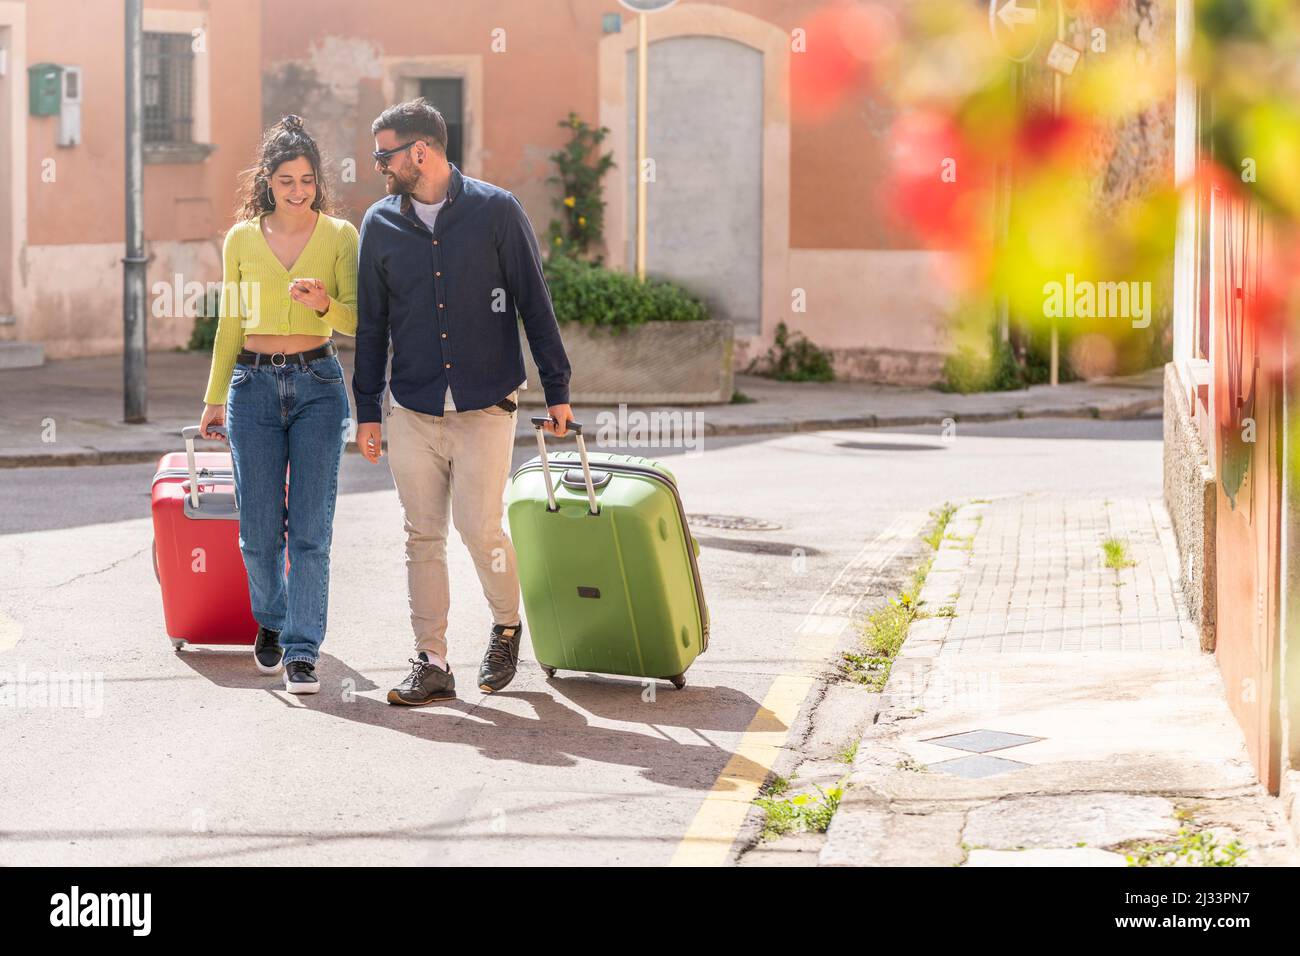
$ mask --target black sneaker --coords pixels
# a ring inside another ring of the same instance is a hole
[[[441,701],[454,700],[456,696],[454,676],[449,666],[444,670],[429,662],[421,651],[415,658],[407,660],[412,666],[412,672],[398,685],[389,691],[387,699],[390,704],[413,706],[421,706]]]
[[[493,625],[489,645],[481,664],[478,677],[480,690],[486,693],[490,693],[502,690],[510,683],[515,675],[519,656],[519,649],[523,629],[521,624],[513,625]]]
[[[282,667],[283,651],[279,643],[279,632],[259,625],[258,631],[253,648],[253,654],[257,668],[263,674],[274,675],[279,673]]]
[[[285,686],[287,691],[292,694],[314,694],[319,692],[320,686],[313,664],[305,661],[293,661],[285,665]]]

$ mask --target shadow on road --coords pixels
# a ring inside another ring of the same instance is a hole
[[[221,687],[275,693],[291,710],[304,709],[438,743],[473,747],[483,758],[557,767],[580,766],[581,760],[632,767],[647,781],[687,789],[734,788],[717,779],[734,755],[705,733],[742,733],[748,729],[785,732],[786,726],[750,696],[736,688],[688,686],[679,692],[664,682],[655,682],[651,701],[641,680],[576,676],[550,680],[551,693],[527,690],[507,691],[474,701],[463,699],[417,708],[391,706],[383,697],[388,690],[336,657],[323,653],[318,668],[322,688],[320,694],[293,698],[254,669],[247,648],[182,653],[179,658],[197,674]],[[732,765],[728,774],[748,779],[765,777],[765,769],[737,756],[743,765]],[[591,725],[583,711],[601,719],[639,725],[650,732]],[[535,716],[522,716],[495,705],[498,700],[527,702]],[[681,728],[689,742],[673,739],[659,728]],[[472,681],[474,676],[457,672],[458,681]],[[379,698],[365,694],[380,690]]]

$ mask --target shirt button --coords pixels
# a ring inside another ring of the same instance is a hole
[[[446,332],[442,332],[444,333],[441,333],[441,338],[445,339],[449,336]]]
[[[435,274],[436,277],[440,277],[441,276],[441,272],[440,271],[436,271]]]
[[[434,239],[433,242],[434,245],[438,245],[439,243],[440,242],[436,239]]]
[[[446,363],[445,366],[445,368],[449,369],[452,367],[451,363]]]
[[[445,307],[444,303],[439,303],[438,307],[440,308],[440,309]]]

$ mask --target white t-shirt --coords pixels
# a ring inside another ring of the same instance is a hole
[[[414,212],[432,233],[439,212],[445,204],[445,199],[436,203],[430,204],[423,203],[412,196],[411,200]],[[444,411],[456,411],[449,384],[445,393],[444,406]],[[402,407],[393,394],[390,387],[390,397],[392,404],[398,407]]]

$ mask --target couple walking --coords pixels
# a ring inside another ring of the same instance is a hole
[[[502,690],[514,677],[522,632],[515,553],[502,527],[502,499],[511,464],[519,389],[526,381],[516,317],[518,311],[539,372],[552,422],[545,428],[560,437],[573,417],[568,401],[569,366],[545,282],[537,240],[524,210],[510,192],[464,175],[446,157],[447,129],[440,112],[421,98],[388,108],[373,122],[375,168],[385,179],[387,196],[369,207],[359,233],[348,221],[332,216],[319,149],[294,115],[267,131],[258,162],[245,176],[242,212],[224,240],[224,296],[201,421],[203,437],[214,438],[209,425],[225,424],[232,455],[241,547],[258,631],[253,652],[259,671],[283,675],[287,691],[304,695],[320,690],[315,668],[326,629],[331,542],[339,469],[352,418],[331,331],[355,335],[356,442],[368,462],[382,458],[382,402],[386,386],[392,394],[387,433],[390,465],[404,515],[408,595],[415,650],[410,674],[387,694],[392,704],[419,705],[455,698],[455,680],[445,655],[450,586],[445,552],[449,516],[473,559],[493,620],[477,681],[484,693]]]

